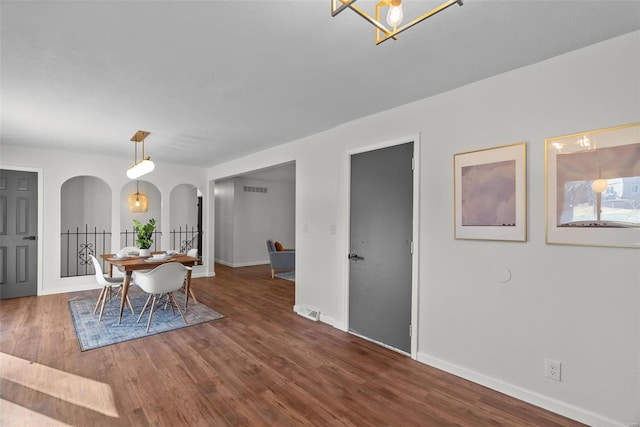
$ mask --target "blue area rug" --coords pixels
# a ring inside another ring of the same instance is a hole
[[[185,316],[188,323],[186,325],[178,312],[172,313],[171,309],[164,310],[159,305],[154,312],[149,332],[145,333],[149,314],[149,307],[139,323],[135,323],[146,301],[147,295],[132,287],[129,295],[136,314],[132,314],[128,306],[123,313],[121,324],[118,324],[119,304],[120,300],[119,296],[106,304],[102,321],[98,321],[99,309],[94,316],[93,311],[97,298],[89,299],[68,301],[70,311],[73,323],[80,345],[81,351],[88,350],[190,326],[201,323],[220,319],[226,316],[208,307],[200,302],[196,303],[190,298],[188,310]],[[174,295],[179,302],[184,314],[184,293],[175,291]]]
[[[295,271],[291,271],[289,272],[284,272],[275,274],[275,277],[281,278],[282,279],[291,281],[295,281]]]

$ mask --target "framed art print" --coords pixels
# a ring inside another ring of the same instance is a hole
[[[526,144],[523,142],[515,144],[462,153],[454,155],[454,214],[455,220],[454,235],[455,239],[471,239],[517,241],[526,241]]]
[[[545,141],[546,207],[546,242],[552,244],[565,244],[640,248],[640,123],[550,138]]]

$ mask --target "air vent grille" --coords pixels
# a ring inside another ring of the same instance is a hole
[[[261,193],[267,193],[267,188],[265,187],[248,186],[244,186],[244,192]]]

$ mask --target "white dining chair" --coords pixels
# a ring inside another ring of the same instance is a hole
[[[187,251],[187,256],[193,257],[197,258],[198,256],[198,249],[196,248],[192,248]]]
[[[96,280],[102,287],[101,291],[98,297],[98,299],[94,308],[94,315],[100,305],[101,306],[100,310],[99,321],[102,320],[106,303],[119,295],[122,290],[124,278],[122,277],[108,277],[104,275],[99,261],[92,255],[90,255],[94,267]],[[134,310],[128,295],[127,295],[126,300],[132,313],[135,314]],[[115,286],[117,289],[115,293],[112,291]]]
[[[129,246],[121,248],[116,254],[118,256],[120,256],[131,255],[135,253],[139,253],[139,249],[135,246]],[[116,269],[113,270],[114,275],[118,275],[123,276],[125,273],[125,269],[120,266],[116,266]]]
[[[153,314],[157,306],[164,304],[164,310],[169,305],[175,314],[174,307],[176,307],[186,325],[187,323],[186,319],[172,293],[182,288],[185,279],[186,271],[186,267],[177,262],[168,262],[157,267],[150,271],[142,273],[138,272],[134,272],[135,284],[149,295],[140,314],[137,321],[139,323],[151,300],[149,316],[146,331],[148,334]]]
[[[124,247],[117,252],[118,256],[132,255],[136,256],[138,255],[140,250],[138,247],[134,246],[126,246],[128,247]],[[118,274],[123,276],[127,274],[126,273],[125,269],[121,266],[116,266]],[[132,275],[131,280],[131,285],[135,284]],[[140,272],[147,272],[151,270],[149,270],[140,270]]]

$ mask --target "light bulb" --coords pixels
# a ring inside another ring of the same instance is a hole
[[[140,202],[137,197],[136,200],[135,206],[138,207],[140,206]]]
[[[605,191],[607,189],[608,185],[608,181],[605,179],[600,178],[602,179],[593,180],[591,187],[592,186],[593,191],[597,193],[601,193]]]
[[[401,24],[403,17],[403,11],[402,6],[400,0],[392,0],[390,3],[389,8],[386,19],[389,26],[396,28]]]

